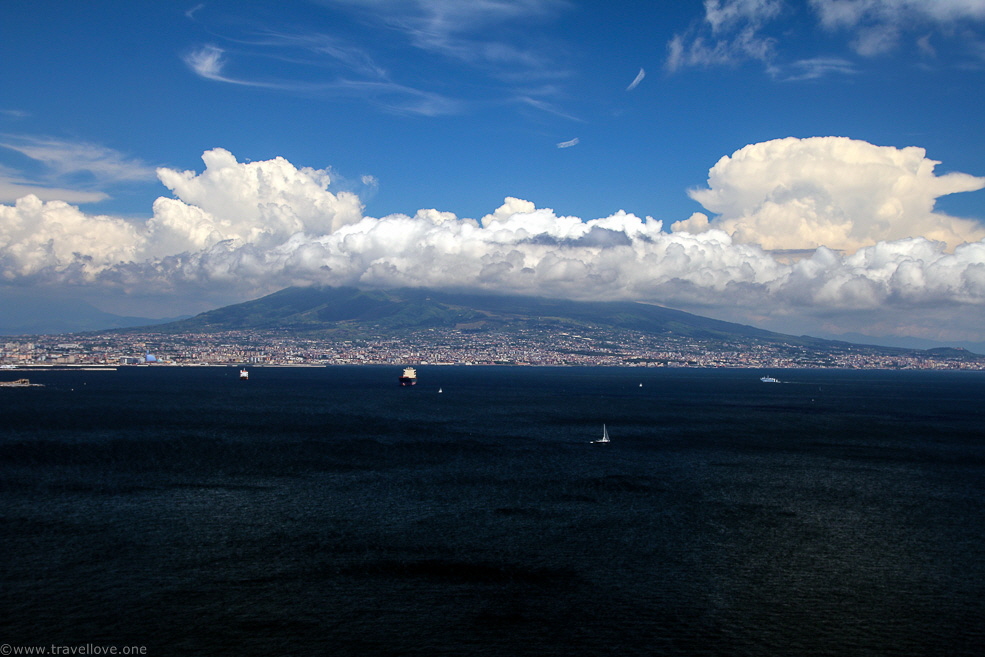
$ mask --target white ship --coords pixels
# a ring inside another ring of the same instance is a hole
[[[417,379],[416,369],[408,367],[403,370],[402,374],[399,378],[399,382],[401,386],[411,386],[416,385]]]
[[[242,380],[248,380],[249,378],[249,373],[247,369],[244,368],[239,370],[239,379]]]
[[[765,376],[760,378],[761,382],[766,383],[779,383],[781,382],[777,379],[773,377],[769,376]]]

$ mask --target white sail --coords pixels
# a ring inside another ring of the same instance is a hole
[[[605,424],[603,424],[603,437],[597,440],[591,442],[595,443],[606,443],[610,442],[609,435]]]

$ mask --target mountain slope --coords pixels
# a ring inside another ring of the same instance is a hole
[[[292,287],[255,300],[210,311],[182,321],[156,326],[154,330],[170,333],[196,333],[241,330],[286,330],[302,333],[380,333],[442,327],[478,331],[540,326],[620,329],[699,339],[740,340],[744,342],[783,342],[793,344],[821,344],[830,342],[807,337],[794,337],[651,305],[634,302],[586,302],[518,296],[505,296],[412,289],[362,291],[356,288],[310,287]]]

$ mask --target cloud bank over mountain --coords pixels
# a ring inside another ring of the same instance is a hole
[[[975,222],[935,212],[934,203],[939,196],[985,188],[985,179],[955,172],[937,176],[923,149],[882,147],[844,138],[782,139],[748,146],[719,161],[709,172],[708,188],[689,192],[713,217],[698,213],[666,230],[661,221],[622,212],[594,220],[560,215],[522,199],[506,198],[502,206],[475,220],[432,209],[377,218],[364,215],[360,199],[350,192],[332,193],[329,171],[297,167],[283,158],[243,163],[221,148],[206,151],[202,173],[160,168],[157,177],[174,195],[155,200],[152,216],[144,221],[87,214],[75,206],[30,195],[0,207],[0,282],[21,287],[54,283],[92,290],[169,299],[169,313],[185,312],[181,300],[201,297],[203,290],[232,302],[298,284],[467,288],[583,299],[631,299],[662,304],[779,330],[807,332],[814,325],[831,332],[900,329],[911,335],[942,340],[983,340],[977,319],[985,298],[985,230]],[[789,249],[801,251],[799,259],[789,258]]]

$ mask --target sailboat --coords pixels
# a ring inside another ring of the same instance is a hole
[[[599,439],[592,441],[594,443],[609,443],[610,441],[608,432],[605,424],[603,424],[603,436]]]

